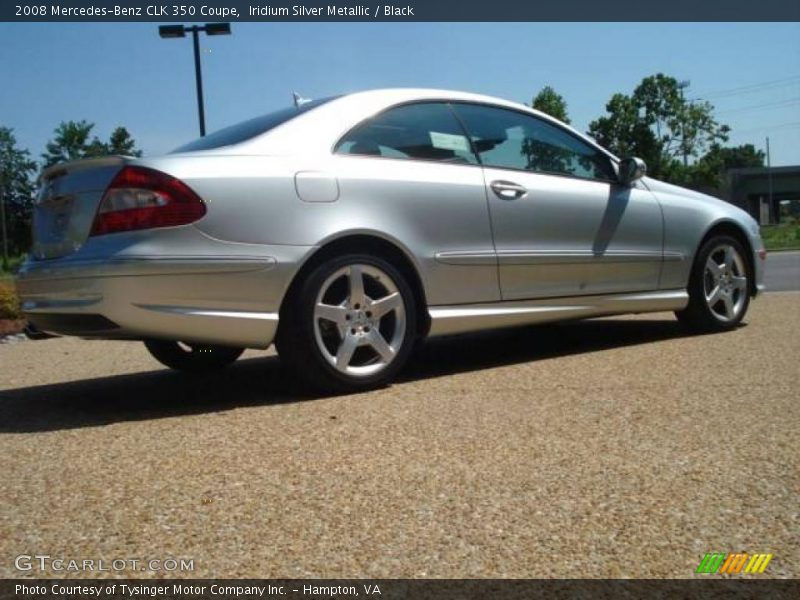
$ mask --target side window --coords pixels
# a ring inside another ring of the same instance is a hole
[[[477,160],[472,151],[468,138],[448,105],[441,103],[419,103],[395,107],[367,120],[349,132],[337,145],[336,152],[340,154],[348,154],[394,158],[434,160],[459,164],[477,164]]]
[[[615,181],[616,176],[609,158],[601,152],[568,132],[546,121],[511,110],[471,104],[454,104],[453,107],[465,124],[483,164],[489,166],[563,175],[581,178]]]

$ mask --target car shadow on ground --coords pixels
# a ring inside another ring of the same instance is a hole
[[[266,405],[312,400],[323,396],[309,394],[276,356],[241,360],[222,372],[199,375],[188,375],[163,369],[0,391],[0,433],[39,432],[97,426],[113,423],[224,411],[240,407]],[[662,341],[687,336],[687,332],[674,320],[635,320],[604,319],[547,325],[450,337],[430,341],[421,346],[398,380],[399,384],[495,367]]]

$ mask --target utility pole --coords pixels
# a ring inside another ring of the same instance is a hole
[[[688,167],[688,149],[686,143],[686,127],[684,107],[685,104],[684,99],[684,89],[689,87],[691,81],[687,80],[683,80],[678,83],[678,87],[681,100],[682,119],[681,117],[681,142],[684,167]]]
[[[777,225],[780,221],[780,216],[779,211],[776,211],[773,202],[773,181],[771,167],[770,145],[768,135],[766,141],[767,167],[769,199],[769,212],[770,216],[775,211],[775,222]]]
[[[5,182],[0,179],[0,219],[3,241],[3,253],[2,268],[5,272],[9,270],[8,242],[5,207]]]

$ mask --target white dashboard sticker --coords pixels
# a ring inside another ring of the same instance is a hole
[[[435,148],[463,152],[469,152],[469,144],[467,138],[461,135],[449,134],[431,131],[429,133],[433,147]]]

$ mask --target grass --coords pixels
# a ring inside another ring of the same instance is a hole
[[[22,319],[22,315],[19,302],[13,282],[10,278],[0,279],[0,319],[9,319],[13,320]]]
[[[13,279],[14,275],[24,261],[25,255],[20,255],[9,257],[9,269],[3,269],[2,255],[0,253],[0,320],[19,320],[23,318]]]
[[[20,255],[10,256],[8,263],[8,269],[5,269],[3,264],[2,255],[0,252],[0,279],[7,278],[13,276],[13,274],[17,272],[25,258],[24,254]]]
[[[765,247],[768,251],[798,249],[800,249],[800,222],[793,220],[793,221],[777,225],[763,226],[761,229],[761,234]]]

